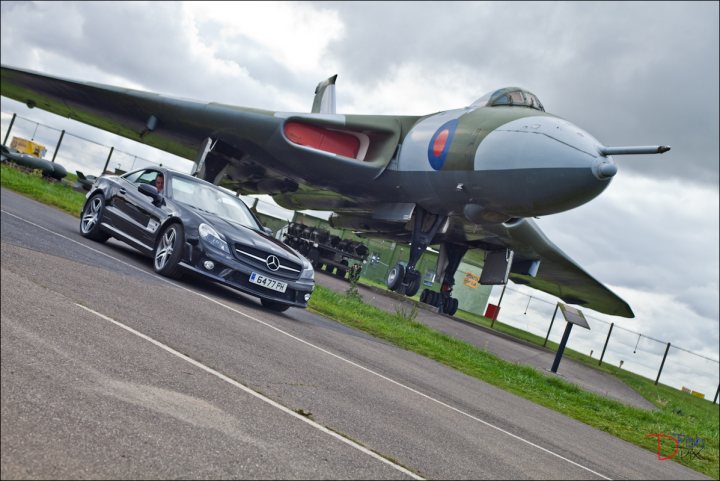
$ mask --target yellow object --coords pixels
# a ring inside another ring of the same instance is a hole
[[[471,288],[477,288],[480,278],[480,276],[474,274],[469,272],[466,272],[464,283],[467,286]]]
[[[682,392],[684,392],[700,398],[704,399],[704,394],[690,389],[683,386],[681,388]]]
[[[11,142],[10,147],[22,153],[31,155],[39,158],[43,158],[47,151],[47,148],[43,145],[27,139],[17,137],[13,137]]]

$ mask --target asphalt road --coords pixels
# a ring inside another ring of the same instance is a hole
[[[2,189],[1,248],[1,385],[0,478],[13,478],[213,478],[310,478],[573,479],[619,478],[686,479],[703,477],[673,462],[657,460],[656,455],[419,356],[300,309],[278,314],[265,311],[255,299],[193,278],[177,282],[154,275],[150,261],[119,242],[93,243],[77,233],[77,219]]]

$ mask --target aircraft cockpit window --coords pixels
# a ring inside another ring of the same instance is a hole
[[[519,106],[532,108],[537,110],[544,111],[543,105],[535,95],[522,89],[513,87],[500,89],[485,95],[472,104],[471,107],[477,107],[512,106]]]

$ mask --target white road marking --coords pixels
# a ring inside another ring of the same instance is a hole
[[[517,440],[600,477],[607,480],[612,479],[554,452],[481,419],[443,402],[372,370],[324,349],[250,315],[200,293],[194,291],[158,275],[147,271],[89,246],[20,217],[5,210],[0,209],[0,211],[34,226],[112,259],[122,264],[146,274],[151,277],[161,280],[169,284],[198,296],[263,325],[304,344],[369,373],[405,389],[460,414],[509,436]]]
[[[293,411],[271,399],[211,368],[189,357],[150,337],[122,323],[80,304],[75,303],[75,305],[149,342],[175,356],[240,389],[249,394],[295,418],[310,425],[324,433],[329,435],[342,442],[376,459],[417,480],[423,480],[425,479],[369,450],[363,446],[332,431],[312,420]]]

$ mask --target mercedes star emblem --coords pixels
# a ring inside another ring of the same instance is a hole
[[[269,269],[273,271],[277,271],[279,269],[280,265],[279,259],[274,255],[269,255],[266,260],[266,264]]]

